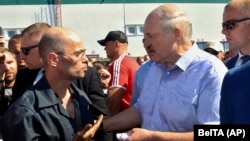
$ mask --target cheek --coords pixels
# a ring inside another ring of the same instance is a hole
[[[242,33],[241,34],[240,33],[238,35],[241,35],[242,39],[248,42],[249,42],[250,39],[250,34],[249,34],[250,33],[250,30],[249,29],[246,30],[246,29],[242,31]],[[239,36],[238,38],[240,38]],[[242,33],[243,33],[243,34]],[[241,35],[242,34],[242,35]]]
[[[10,66],[13,70],[17,69],[17,67],[16,63],[11,64]]]
[[[107,50],[107,52],[112,52],[113,48],[112,47],[108,47]]]
[[[165,41],[160,41],[162,42],[159,42],[156,44],[155,45],[156,48],[158,53],[162,54],[166,54],[166,51],[167,53],[170,49],[170,45],[169,42]]]
[[[87,64],[80,61],[75,61],[73,62],[68,64],[68,67],[74,69],[75,70],[79,70],[87,67]]]

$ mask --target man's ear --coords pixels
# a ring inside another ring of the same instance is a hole
[[[58,63],[58,55],[55,53],[50,53],[48,57],[49,66],[50,65],[54,67],[56,67]]]
[[[174,29],[174,32],[175,38],[179,39],[180,37],[181,39],[182,31],[180,30],[181,29],[177,27],[177,28]]]

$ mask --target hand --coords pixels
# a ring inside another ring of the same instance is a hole
[[[75,136],[74,137],[73,141],[89,141],[94,136],[96,132],[99,128],[101,124],[103,119],[103,115],[101,115],[99,116],[97,121],[95,121],[94,125],[90,124],[87,124],[84,128],[77,132]]]
[[[111,75],[108,70],[104,69],[100,69],[98,72],[102,80],[103,79],[110,79],[111,77]]]
[[[108,88],[110,80],[111,80],[111,75],[108,70],[104,69],[102,69],[98,71],[99,75],[101,79],[102,84],[104,88]]]
[[[128,132],[127,131],[128,137],[122,140],[119,141],[148,141],[152,140],[151,137],[151,131],[145,129],[139,128],[133,128],[133,129]]]

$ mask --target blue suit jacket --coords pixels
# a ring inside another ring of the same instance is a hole
[[[238,54],[234,56],[227,61],[226,60],[225,64],[228,69],[234,68],[235,65],[238,58]]]
[[[221,96],[220,109],[220,116],[221,124],[250,124],[250,62],[247,62],[247,63],[241,66],[241,67],[230,69],[224,78],[224,80],[222,86]]]

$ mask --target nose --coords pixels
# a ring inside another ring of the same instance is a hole
[[[10,65],[9,65],[5,63],[4,65],[4,69],[7,70],[11,69],[10,68]]]
[[[80,59],[82,59],[82,63],[87,64],[88,64],[89,59],[88,59],[86,55],[85,55]]]
[[[147,48],[150,44],[149,40],[145,38],[142,40],[144,48]]]
[[[221,33],[225,35],[226,34],[226,30],[223,26],[221,32]]]

